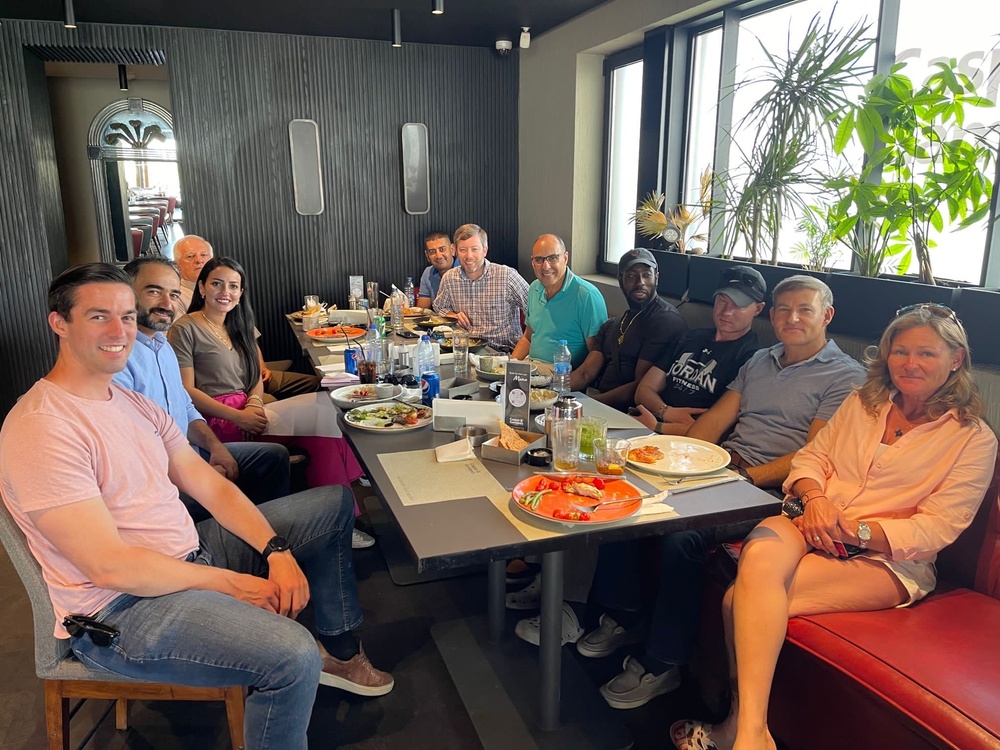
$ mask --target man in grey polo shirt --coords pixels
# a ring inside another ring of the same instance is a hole
[[[731,435],[721,446],[730,452],[734,466],[758,487],[778,488],[787,475],[793,455],[819,432],[847,396],[864,378],[864,368],[826,337],[826,329],[834,314],[832,292],[823,282],[808,276],[791,276],[775,286],[770,319],[780,343],[756,353],[741,370],[724,395],[690,427],[689,436],[716,443],[732,429]],[[715,529],[674,533],[664,537],[659,590],[641,661],[631,656],[624,659],[624,671],[600,688],[603,696],[615,708],[635,708],[680,685],[680,666],[685,664],[698,631],[705,552],[719,540]],[[586,657],[608,656],[621,646],[642,642],[644,634],[640,628],[638,563],[633,545],[604,545],[594,587],[594,598],[609,611],[600,618],[600,626],[577,642],[578,651]]]

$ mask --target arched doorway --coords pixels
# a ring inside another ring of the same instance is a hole
[[[129,213],[129,191],[162,190],[156,183],[165,181],[178,198],[180,191],[176,175],[177,156],[171,113],[153,101],[140,98],[128,98],[111,102],[94,117],[88,133],[88,151],[96,208],[101,260],[111,263],[127,261],[131,256],[131,237]],[[168,164],[172,165],[169,169],[157,168]]]

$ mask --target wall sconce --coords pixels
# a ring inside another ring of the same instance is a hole
[[[64,26],[68,29],[73,29],[77,28],[73,3],[73,0],[64,0],[64,13],[65,17]]]
[[[122,64],[117,65],[119,86],[121,91],[128,91],[129,88],[128,83],[126,66]]]
[[[444,0],[432,0],[432,14],[439,15],[444,14]]]
[[[402,46],[401,35],[401,28],[400,13],[399,9],[392,9],[392,46],[397,48]]]

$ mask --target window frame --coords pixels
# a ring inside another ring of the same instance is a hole
[[[613,88],[614,70],[643,60],[645,73],[644,45],[642,43],[606,56],[603,63],[604,89],[604,120],[603,125],[600,217],[599,244],[597,256],[597,272],[617,276],[617,262],[613,263],[607,260],[608,226],[608,203],[610,195],[610,175],[611,143]]]

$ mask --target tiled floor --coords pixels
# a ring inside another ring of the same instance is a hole
[[[481,574],[402,587],[393,584],[377,547],[356,552],[360,596],[366,620],[359,632],[374,663],[393,672],[397,684],[393,692],[380,699],[363,699],[321,686],[309,726],[310,748],[353,748],[359,750],[474,750],[482,746],[429,632],[433,624],[484,612],[485,576]],[[7,750],[34,750],[45,746],[42,686],[34,674],[31,614],[25,591],[4,553],[0,550],[0,660],[4,677],[0,684],[0,748]],[[113,715],[104,719],[88,748],[110,749],[223,750],[230,745],[221,704],[171,703],[135,703],[130,712],[130,730],[115,731]],[[705,715],[692,691],[682,687],[677,693],[657,699],[640,709],[620,713],[636,739],[635,748],[665,748],[665,732],[672,721],[687,715]],[[109,705],[108,701],[89,701],[73,722],[74,747]],[[580,661],[596,686],[619,672],[622,654],[604,659]],[[513,641],[529,652],[533,647]],[[510,617],[510,632],[516,618]]]

